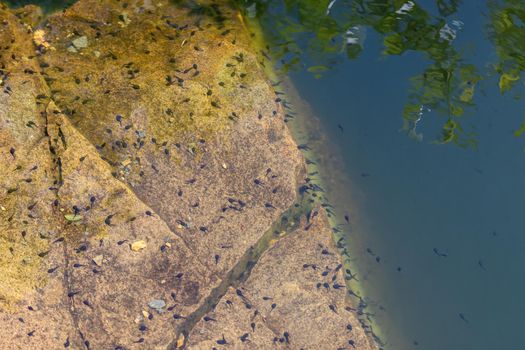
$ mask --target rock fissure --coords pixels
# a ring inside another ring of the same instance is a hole
[[[256,265],[259,259],[271,246],[284,237],[294,233],[301,222],[301,216],[307,215],[311,210],[306,208],[312,205],[305,197],[300,200],[293,203],[288,210],[282,213],[274,223],[268,228],[255,245],[250,247],[227,274],[220,284],[215,288],[196,311],[186,317],[185,322],[179,327],[177,336],[168,346],[167,350],[175,350],[181,348],[178,343],[179,339],[184,335],[184,344],[182,348],[186,348],[188,336],[197,323],[207,314],[212,311],[228,291],[229,288],[237,286],[248,278],[252,270]]]
[[[188,244],[185,240],[183,236],[179,235],[171,224],[165,220],[160,213],[155,213],[159,218],[166,226],[170,228],[172,234],[176,236],[182,240],[188,249],[190,249]],[[146,208],[151,208],[150,204],[143,201],[126,182],[121,180],[114,176],[114,178],[118,181],[124,186],[134,195],[134,199],[142,203]],[[59,184],[63,182],[62,175],[62,162],[60,157],[57,157],[58,177]],[[66,119],[63,120],[70,125],[69,126],[81,135],[92,147],[97,148],[93,143],[82,134],[80,130],[79,130]],[[57,125],[58,130],[60,138],[61,139],[65,149],[67,148],[64,135],[59,125]],[[109,170],[112,166],[107,158],[106,159],[96,152],[99,160],[107,164]],[[51,95],[50,100],[56,103]],[[47,124],[47,112],[46,114],[46,126]]]
[[[63,280],[64,292],[63,290],[64,303],[68,310],[74,328],[78,334],[80,338],[84,341],[85,334],[81,330],[79,326],[77,313],[77,309],[74,303],[74,299],[68,294],[73,291],[72,287],[72,283],[70,275],[72,268],[70,264],[70,260],[67,248],[67,241],[62,241],[63,246],[64,266]],[[82,345],[85,346],[85,344]]]

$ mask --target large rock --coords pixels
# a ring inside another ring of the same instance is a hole
[[[116,177],[124,183],[166,223],[173,233],[181,238],[208,269],[210,275],[224,276],[244,252],[294,200],[298,180],[303,168],[300,155],[282,120],[283,111],[257,62],[257,57],[252,53],[241,23],[233,13],[223,12],[224,19],[218,22],[208,17],[197,17],[164,2],[146,7],[131,4],[123,9],[121,2],[84,0],[79,2],[63,14],[52,16],[45,27],[46,37],[53,48],[40,57],[45,66],[43,74],[49,83],[53,100],[68,117],[68,121],[95,146]],[[74,38],[86,36],[89,46],[74,53],[68,50]]]
[[[239,16],[224,6],[209,5],[180,8],[167,1],[113,1],[81,0],[65,11],[51,16],[38,31],[34,27],[42,14],[34,6],[15,11],[0,7],[0,177],[0,275],[0,334],[2,349],[85,349],[164,349],[177,346],[176,340],[187,318],[203,308],[215,287],[230,283],[228,273],[294,202],[304,171],[303,161],[283,121],[284,111],[250,47],[250,38]],[[278,243],[266,256],[277,253],[285,266],[272,265],[263,258],[245,285],[248,292],[258,275],[261,288],[275,288],[281,305],[299,300],[315,317],[333,319],[331,311],[319,307],[329,301],[343,312],[344,287],[335,291],[331,300],[305,298],[304,290],[283,288],[261,270],[293,271],[297,257],[288,253],[287,248],[307,256],[319,253],[308,239],[293,241],[298,235]],[[300,314],[284,317],[276,307],[275,327],[294,318],[292,340],[299,342],[298,332],[310,325]],[[330,267],[338,262],[325,220],[321,243],[330,248]],[[205,342],[206,327],[201,324],[189,336],[189,345]],[[239,318],[229,321],[226,332],[237,332]],[[339,328],[327,327],[319,336],[339,334]],[[268,340],[261,336],[261,347]]]

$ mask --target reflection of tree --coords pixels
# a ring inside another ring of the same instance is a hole
[[[500,77],[499,86],[502,93],[508,91],[517,83],[520,78],[521,73],[525,68],[525,32],[524,28],[525,14],[525,2],[518,0],[506,0],[504,1],[495,1],[491,3],[491,18],[489,30],[492,40],[495,46],[499,61],[496,65],[496,70]]]
[[[525,3],[520,0],[506,0],[498,1],[494,0],[489,2],[490,13],[489,34],[494,45],[498,58],[495,68],[499,76],[499,87],[501,94],[514,88],[520,80],[525,67]],[[520,128],[515,132],[515,136],[521,136],[525,131],[525,121]]]
[[[404,128],[411,136],[421,140],[422,135],[416,132],[417,123],[422,120],[424,109],[430,109],[446,116],[447,120],[442,129],[442,136],[435,142],[444,143],[451,142],[461,146],[475,146],[475,142],[471,134],[465,133],[458,120],[463,115],[465,108],[471,106],[476,83],[481,78],[476,74],[474,66],[460,63],[457,59],[445,62],[436,61],[421,74],[412,78],[413,91],[410,97],[410,102],[406,104],[403,112]]]
[[[387,13],[382,21],[387,24],[373,27],[384,36],[385,55],[399,55],[408,50],[422,52],[432,63],[420,74],[411,79],[412,89],[408,102],[405,106],[403,113],[403,128],[412,137],[421,140],[423,136],[416,128],[418,123],[422,121],[424,111],[433,110],[448,118],[442,128],[441,137],[435,142],[444,143],[451,142],[461,146],[475,146],[475,142],[471,134],[464,131],[458,119],[463,115],[466,108],[473,105],[473,100],[476,84],[480,79],[473,65],[464,64],[457,50],[453,47],[452,43],[463,23],[456,21],[448,22],[442,17],[434,19],[422,8],[411,2],[407,2],[395,11]],[[459,3],[458,1],[437,1],[439,12],[443,15],[449,15],[455,12]]]
[[[451,142],[462,146],[475,145],[471,135],[463,131],[459,119],[464,113],[465,109],[473,105],[475,87],[480,78],[474,67],[463,62],[460,55],[452,44],[463,23],[456,21],[448,21],[447,17],[455,13],[460,5],[461,0],[434,0],[440,16],[433,16],[414,1],[397,0],[287,0],[237,0],[252,10],[250,15],[257,15],[266,29],[273,45],[272,53],[285,71],[302,62],[298,59],[306,48],[309,60],[315,63],[307,69],[318,76],[329,68],[330,64],[341,57],[340,53],[344,51],[349,59],[357,58],[362,51],[365,32],[368,27],[383,36],[384,55],[401,55],[407,51],[421,52],[431,63],[422,73],[412,78],[412,89],[403,113],[403,129],[412,137],[421,140],[422,134],[416,129],[425,112],[431,109],[447,117],[437,142],[444,143]]]

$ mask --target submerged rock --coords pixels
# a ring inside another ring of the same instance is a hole
[[[230,348],[262,349],[283,348],[298,349],[376,349],[374,342],[363,330],[346,293],[343,270],[329,227],[325,211],[320,211],[318,215],[313,216],[309,225],[305,224],[295,232],[281,239],[264,253],[254,268],[247,280],[235,288],[230,288],[215,309],[198,322],[189,335],[187,349],[212,349],[220,340],[225,339]]]
[[[28,26],[39,17],[26,8],[26,23],[5,7],[0,8],[1,85],[0,98],[0,275],[0,336],[3,346],[14,349],[90,348],[165,349],[190,344],[206,343],[209,331],[202,322],[186,337],[179,333],[199,308],[207,306],[206,300],[243,256],[295,201],[304,170],[304,163],[284,123],[283,110],[261,68],[260,57],[251,50],[250,37],[236,13],[227,7],[212,5],[218,15],[212,19],[166,1],[130,2],[122,16],[124,3],[115,1],[81,0],[63,12],[51,15],[35,34]],[[296,273],[297,254],[322,259],[306,232],[280,240],[265,256],[276,255],[275,261],[262,258],[243,288],[250,292],[260,280],[260,290],[273,289],[279,296],[279,307],[299,300],[303,308],[315,318],[335,319],[322,296],[307,298],[301,285],[310,281],[300,276],[289,289],[275,273]],[[290,339],[298,343],[338,332],[332,325],[311,323],[301,313],[283,315],[277,307],[271,313],[276,325],[291,324]],[[224,322],[224,333],[234,336],[244,315],[240,310],[238,317]],[[158,304],[170,300],[167,312],[151,314],[144,310],[148,301]],[[319,241],[329,247],[330,234],[320,227]],[[343,308],[339,289],[329,301]],[[339,259],[334,250],[329,260],[317,263],[334,265]],[[78,37],[72,43],[81,54],[70,52],[72,32]],[[266,302],[252,304],[265,313]],[[300,339],[297,331],[312,333]],[[270,344],[261,335],[260,346]],[[357,336],[356,344],[366,344]]]

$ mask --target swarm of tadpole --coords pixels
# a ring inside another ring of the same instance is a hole
[[[277,260],[281,255],[289,268],[304,268],[289,261],[286,251],[277,249],[283,235],[268,230],[299,198],[317,190],[309,183],[305,184],[303,160],[284,123],[286,111],[283,99],[275,94],[261,67],[267,58],[250,48],[251,35],[234,9],[209,2],[184,6],[165,1],[136,2],[81,0],[69,8],[38,22],[39,15],[34,6],[15,11],[0,9],[0,66],[0,149],[1,199],[0,271],[5,278],[0,289],[0,336],[11,348],[74,348],[103,349],[173,348],[190,343],[177,341],[182,330],[191,337],[188,320],[213,309],[239,273],[232,273],[252,248],[276,245],[276,265],[268,266],[268,272],[280,268]],[[324,258],[330,256],[329,271],[339,271],[335,252],[310,247],[320,240],[328,247],[330,238],[324,230],[305,230],[305,245],[296,245],[312,254],[310,263],[320,267]],[[338,287],[318,289],[336,298],[326,304],[324,298],[302,300],[303,305],[322,314],[336,313],[326,306],[343,307],[344,290],[338,276],[331,282]],[[268,286],[283,294],[271,309],[277,315],[298,297],[279,283],[268,280]],[[302,331],[293,327],[283,330],[282,338],[291,345]],[[300,216],[306,217],[314,204],[308,196],[304,209]],[[300,273],[289,278],[298,286],[307,282]],[[220,324],[234,330],[238,319]],[[262,266],[258,271],[262,280],[269,277]],[[266,305],[247,302],[262,312]],[[269,232],[273,241],[259,245]],[[309,274],[309,280],[323,280]]]

